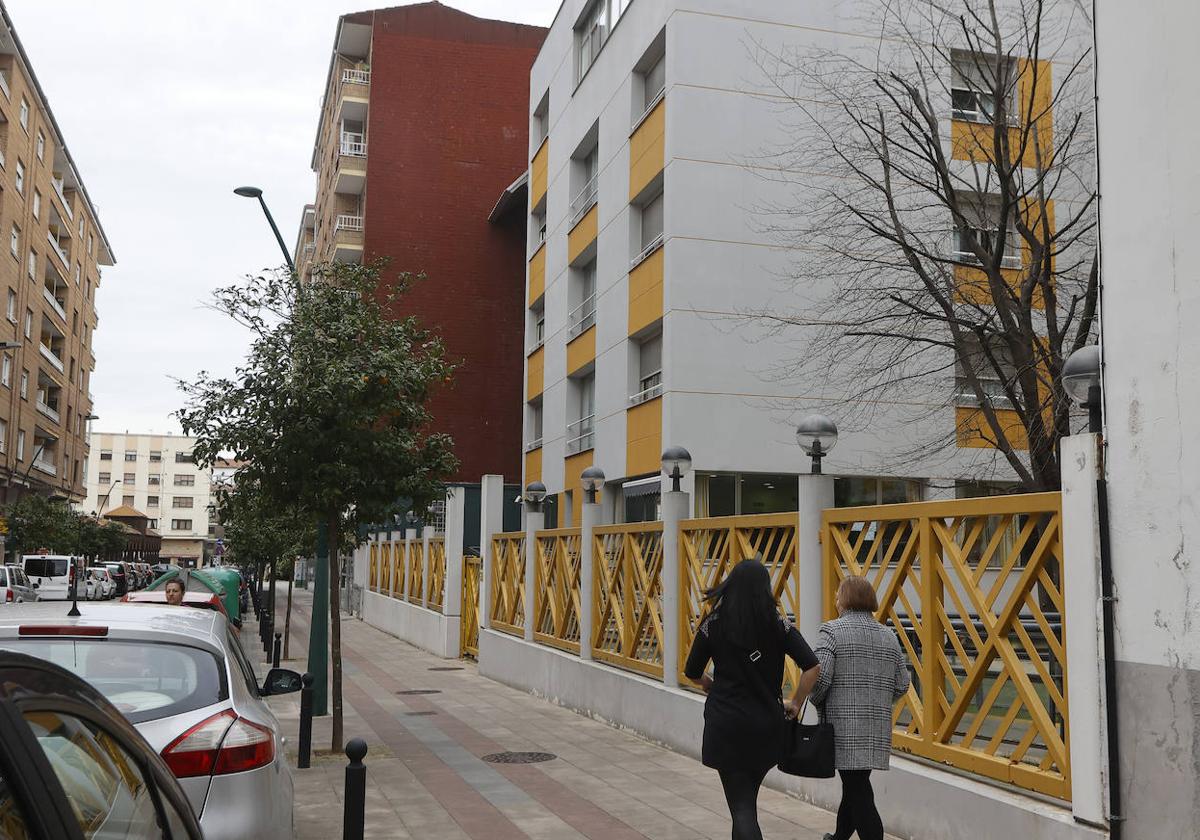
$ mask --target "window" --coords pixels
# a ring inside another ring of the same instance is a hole
[[[192,520],[188,519],[172,519],[172,530],[181,531],[190,531],[192,528]]]
[[[19,194],[23,194],[24,188],[24,184],[25,168],[23,162],[18,159],[15,171],[15,186]]]
[[[160,484],[160,474],[151,474],[148,479],[148,482],[150,485],[157,486]]]
[[[112,461],[112,450],[101,450],[100,457],[100,461]]]
[[[194,486],[195,482],[195,475],[174,475],[174,486]]]
[[[128,452],[128,451],[124,453],[124,461],[129,462],[136,462],[138,459],[136,452]]]
[[[158,519],[148,519],[148,528],[153,529],[157,529],[159,526]],[[157,506],[157,497],[151,497],[155,499],[154,506]]]
[[[29,112],[29,105],[26,99],[22,98],[19,110],[19,121],[22,128],[26,130],[28,129]]]
[[[956,119],[988,123],[992,122],[996,113],[997,92],[1001,93],[1001,103],[1009,120],[1014,116],[1013,102],[1017,79],[1016,62],[1005,56],[997,65],[995,56],[989,56],[978,53],[955,51],[951,58],[951,84],[952,116]]]
[[[989,261],[995,257],[997,249],[1001,249],[1001,265],[1005,267],[1019,267],[1021,263],[1019,238],[1015,228],[1014,210],[1010,210],[1003,235],[999,223],[1002,213],[1002,206],[999,198],[991,196],[960,195],[958,200],[967,224],[962,226],[956,225],[953,234],[953,257],[965,263],[978,264],[982,261],[976,252],[976,246],[983,252],[985,261]]]
[[[0,361],[0,383],[7,387],[11,387],[11,374],[12,360],[8,355],[4,355],[2,361]]]
[[[122,479],[125,484],[130,485],[134,484],[136,479],[135,473],[129,472],[125,472]]]
[[[534,111],[531,129],[531,139],[535,147],[540,145],[548,135],[549,125],[549,91],[546,90]]]
[[[569,455],[593,448],[594,444],[594,398],[595,378],[593,373],[575,380],[573,397],[575,402],[573,408],[578,419],[568,424],[566,450]]]
[[[0,420],[0,453],[3,453],[7,451],[7,421],[4,420]]]
[[[595,324],[596,302],[595,288],[596,284],[596,261],[592,260],[582,268],[571,272],[574,276],[574,280],[569,289],[572,305],[572,309],[569,316],[568,336],[569,340],[581,334]]]
[[[162,458],[162,454],[161,450],[151,450],[149,453],[149,461],[154,463],[161,462]]]
[[[85,218],[81,215],[78,225],[78,234],[81,239],[84,235],[85,227]]]
[[[35,219],[40,219],[41,203],[41,196],[40,191],[35,188],[33,192],[32,207],[32,214]]]
[[[31,249],[27,256],[27,273],[30,280],[36,280],[37,266],[37,254]]]
[[[660,333],[644,340],[638,346],[638,377],[637,390],[631,398],[631,404],[636,405],[662,395],[662,335]]]
[[[632,0],[595,0],[581,16],[575,28],[577,82],[583,78],[594,62],[610,31],[628,7]]]
[[[536,211],[531,214],[531,231],[530,236],[532,244],[532,250],[536,251],[546,239],[547,229],[545,212],[538,212]]]
[[[530,313],[533,323],[531,334],[532,342],[530,349],[531,352],[544,344],[545,338],[545,321],[544,304],[533,308]]]
[[[177,496],[172,498],[172,507],[178,509],[189,509],[194,507],[194,499],[191,497],[179,497]]]
[[[651,109],[665,90],[665,55],[661,55],[655,62],[642,76],[643,88],[643,115]]]
[[[6,313],[7,318],[15,324],[17,320],[16,315],[17,296],[14,290],[9,289],[7,302]]]
[[[539,400],[528,404],[529,432],[529,436],[526,451],[531,451],[538,448],[542,445],[543,433],[543,403]]]
[[[98,482],[102,484],[108,484],[111,480],[111,472],[100,472],[98,475]]]
[[[633,259],[631,267],[638,265],[652,253],[662,244],[663,228],[663,193],[659,192],[653,199],[643,205],[639,214],[640,218],[640,250],[637,256]]]
[[[921,501],[923,493],[921,481],[892,478],[876,478],[849,477],[835,479],[834,485],[835,507],[848,507],[902,503]]]
[[[597,201],[598,146],[593,142],[590,151],[576,155],[572,161],[572,180],[574,195],[571,204],[571,226],[576,225]]]
[[[132,495],[122,495],[122,503],[123,505],[132,507],[135,502],[135,497]]]
[[[36,155],[39,161],[44,161],[45,138],[44,134],[40,129],[37,133],[35,147],[36,151]]]
[[[87,252],[90,257],[93,253],[94,239],[92,234],[89,232],[87,240]]]
[[[74,269],[74,277],[75,285],[79,286],[81,279],[81,266],[77,263]]]
[[[32,311],[28,308],[25,315],[24,328],[24,335],[26,339],[30,339],[32,334]]]
[[[20,379],[20,395],[22,399],[27,399],[28,395],[28,389],[29,375],[27,370],[23,370]]]
[[[147,498],[147,507],[159,507],[159,496],[155,495],[149,495]]]
[[[17,441],[17,457],[18,461],[23,460],[24,456],[25,442],[26,434],[24,430],[19,430]]]
[[[191,452],[177,452],[175,455],[175,463],[195,463],[194,456]]]
[[[20,239],[20,230],[16,224],[13,224],[11,228],[10,237],[10,251],[14,257],[19,257]]]

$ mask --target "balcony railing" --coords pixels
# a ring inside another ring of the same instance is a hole
[[[635,406],[653,399],[662,395],[663,391],[662,375],[661,371],[642,379],[640,383],[641,390],[629,398],[630,406]]]
[[[51,348],[44,344],[39,343],[39,351],[42,357],[48,361],[58,372],[64,373],[64,364]]]
[[[367,153],[367,147],[364,133],[342,132],[341,137],[340,154],[346,156],[365,157]]]
[[[591,414],[567,425],[567,434],[566,449],[567,454],[574,454],[594,448],[594,423],[595,415]]]
[[[0,91],[2,91],[6,99],[10,99],[11,97],[8,81],[5,73],[0,72]]]
[[[36,469],[51,476],[57,476],[57,469],[54,464],[40,459],[34,459],[32,466]]]
[[[64,266],[69,269],[69,258],[52,233],[47,232],[47,240],[54,252],[58,255]]]
[[[591,178],[577,194],[571,203],[571,226],[577,224],[590,209],[597,203],[598,185],[598,174]]]
[[[339,214],[336,219],[335,230],[343,230],[359,232],[363,231],[363,217],[359,215],[343,214]]]
[[[61,419],[58,411],[54,408],[39,399],[36,403],[36,407],[37,411],[56,423],[59,423]]]
[[[526,444],[525,449],[526,452],[530,452],[538,449],[543,446],[543,438],[540,436]]]
[[[651,240],[641,252],[631,260],[630,266],[631,270],[637,266],[663,245],[663,234],[659,233],[655,238]]]
[[[60,179],[52,179],[52,185],[55,192],[60,200],[62,206],[68,218],[73,220],[73,211],[70,204],[65,195],[63,181]]]
[[[66,321],[66,314],[62,304],[56,298],[53,292],[48,287],[43,286],[42,290],[44,299],[53,309],[65,323]]]
[[[342,83],[370,85],[370,70],[348,69],[344,69],[342,75]]]
[[[994,408],[1003,409],[1012,409],[1013,405],[1005,392],[1003,383],[996,379],[990,379],[980,378],[980,384],[985,398]],[[967,377],[956,377],[954,402],[956,406],[969,408],[974,407],[980,407],[980,401],[976,396]]]
[[[596,304],[596,297],[594,293],[586,298],[581,304],[571,311],[569,318],[568,339],[569,340],[581,334],[595,324]]]
[[[310,243],[303,246],[302,251],[303,257],[310,260],[315,252],[315,243]]]

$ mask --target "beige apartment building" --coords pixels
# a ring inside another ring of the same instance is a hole
[[[88,462],[86,496],[83,506],[84,512],[103,514],[121,507],[129,507],[149,517],[149,526],[162,535],[161,560],[193,567],[204,565],[215,549],[215,523],[212,516],[212,470],[210,464],[197,465],[192,454],[196,438],[177,435],[121,434],[93,432],[90,439],[92,455]]]
[[[0,325],[0,464],[6,501],[28,492],[76,500],[84,496],[84,471],[88,453],[86,427],[93,408],[88,384],[96,363],[91,343],[98,322],[94,299],[100,283],[100,267],[114,265],[113,253],[55,118],[4,6],[0,2],[0,243],[6,243],[0,258],[0,299],[5,313]]]

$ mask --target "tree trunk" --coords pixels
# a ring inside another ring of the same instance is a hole
[[[329,606],[331,682],[332,734],[331,751],[335,754],[342,753],[343,747],[342,666],[340,612],[340,570],[338,552],[340,541],[337,515],[329,519]]]
[[[289,658],[290,628],[290,618],[292,606],[292,602],[294,571],[294,565],[293,570],[288,577],[287,588],[285,618],[283,647],[282,656],[285,660]]]

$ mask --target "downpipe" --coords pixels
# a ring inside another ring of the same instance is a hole
[[[1117,697],[1114,607],[1115,603],[1112,570],[1107,482],[1102,473],[1097,480],[1098,522],[1100,557],[1103,638],[1105,669],[1105,684],[1109,803],[1109,831],[1111,840],[1121,840],[1125,818],[1122,813],[1120,763],[1118,728],[1118,701]]]

